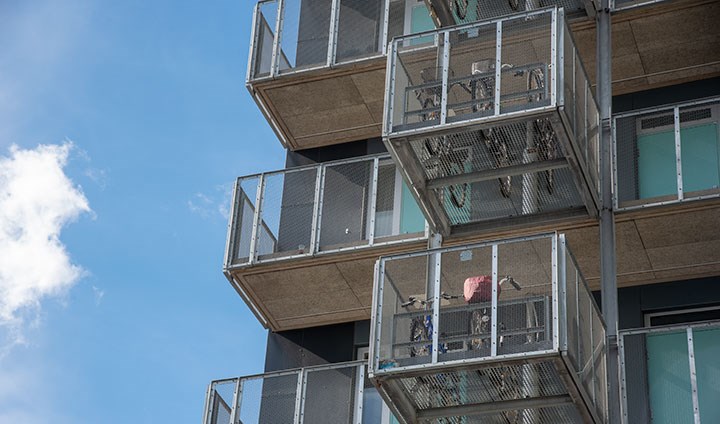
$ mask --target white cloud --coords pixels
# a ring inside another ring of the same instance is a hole
[[[0,328],[4,328],[9,343],[22,343],[22,326],[28,317],[26,313],[39,310],[41,300],[48,297],[62,295],[82,277],[84,272],[81,267],[72,263],[65,247],[59,239],[62,228],[83,213],[91,213],[88,202],[81,189],[74,184],[63,171],[73,144],[66,142],[61,145],[41,145],[34,149],[21,149],[16,146],[11,146],[8,157],[0,157]]]
[[[221,217],[226,220],[229,216],[232,197],[232,184],[223,184],[215,187],[215,192],[209,195],[202,193],[195,193],[193,197],[187,201],[187,207],[192,213],[196,214],[205,219],[213,217]]]

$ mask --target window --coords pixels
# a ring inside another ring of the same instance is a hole
[[[720,150],[718,146],[718,105],[690,108],[680,108],[680,142],[683,194],[720,188]],[[676,164],[676,153],[674,115],[671,110],[660,114],[647,116],[636,121],[637,143],[638,198],[642,199],[674,195],[678,194],[678,182]]]

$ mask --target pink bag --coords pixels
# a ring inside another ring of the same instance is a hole
[[[492,298],[492,277],[487,275],[482,275],[480,276],[470,277],[465,280],[464,285],[464,297],[467,303],[489,302]],[[498,297],[500,294],[500,287],[498,284]]]

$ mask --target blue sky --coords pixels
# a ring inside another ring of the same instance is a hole
[[[221,274],[231,184],[236,176],[283,167],[283,150],[244,86],[253,1],[241,0],[202,2],[158,0],[148,1],[34,0],[0,2],[0,164],[0,230],[0,253],[18,257],[0,273],[0,307],[0,402],[0,422],[47,423],[199,423],[207,384],[211,379],[261,372],[267,335]],[[29,214],[10,207],[11,201],[26,206]],[[20,174],[27,185],[10,184]],[[39,233],[30,244],[22,235]],[[37,222],[27,218],[37,211]]]

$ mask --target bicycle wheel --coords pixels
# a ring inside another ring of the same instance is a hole
[[[512,10],[514,11],[518,11],[519,9],[519,0],[508,0],[509,5]]]

